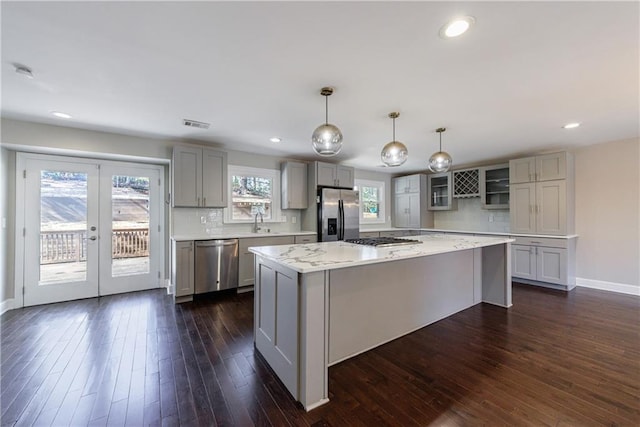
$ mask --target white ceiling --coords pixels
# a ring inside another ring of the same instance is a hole
[[[452,155],[455,166],[546,150],[572,147],[639,136],[639,2],[581,2],[189,2],[2,2],[2,117],[136,135],[205,141],[232,149],[307,159],[321,159],[313,154],[309,137],[316,126],[324,122],[324,99],[319,93],[321,86],[335,86],[335,94],[329,98],[329,121],[340,127],[344,135],[343,150],[334,160],[361,168],[398,172],[425,170],[428,158],[438,147],[436,127],[446,126],[442,147]],[[400,168],[378,169],[381,147],[392,139],[390,111],[400,111],[395,136],[409,147],[409,161]],[[473,15],[477,23],[459,39],[444,40],[438,37],[440,27],[455,15]],[[212,123],[209,130],[190,129],[181,125],[184,118]],[[14,62],[31,67],[35,77],[32,81],[14,72]],[[49,112],[62,111],[74,115],[72,120],[55,119]],[[576,120],[582,127],[567,131],[561,126]],[[273,135],[284,139],[278,145],[268,141]]]

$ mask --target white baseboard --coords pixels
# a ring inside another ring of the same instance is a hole
[[[0,315],[4,314],[5,312],[14,308],[14,299],[12,298],[1,302],[0,305]]]
[[[632,295],[640,296],[640,287],[631,285],[604,281],[580,278],[576,278],[576,285],[582,287],[590,288],[620,293]]]

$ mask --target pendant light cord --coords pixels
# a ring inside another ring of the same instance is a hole
[[[439,152],[442,152],[442,139],[441,141],[442,136],[442,132],[439,132],[439,136],[440,144]]]

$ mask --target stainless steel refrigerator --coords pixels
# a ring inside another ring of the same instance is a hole
[[[332,188],[322,188],[318,190],[318,241],[325,242],[359,238],[359,194],[357,191],[336,189]]]

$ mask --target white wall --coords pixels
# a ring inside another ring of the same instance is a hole
[[[637,294],[640,290],[640,252],[640,139],[632,139],[584,147],[574,151],[575,167],[575,177],[576,231],[579,236],[577,241],[576,272],[578,285],[615,288],[623,290],[625,285],[634,288]]]
[[[15,238],[15,227],[13,209],[15,202],[15,153],[2,147],[0,151],[0,261],[0,302],[4,302],[14,297],[14,259],[13,242]],[[4,311],[4,307],[0,307],[0,313]]]

